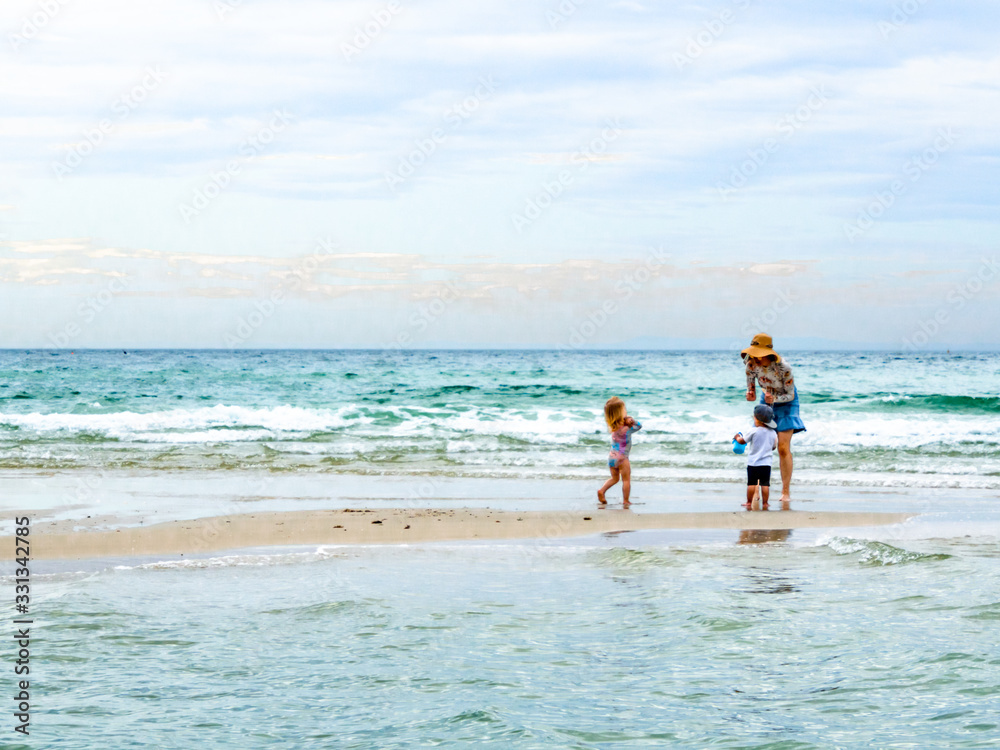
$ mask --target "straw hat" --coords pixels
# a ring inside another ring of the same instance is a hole
[[[741,351],[741,355],[744,360],[748,357],[762,358],[768,356],[774,356],[779,363],[782,359],[774,350],[771,336],[765,333],[758,333],[752,340],[751,345]]]

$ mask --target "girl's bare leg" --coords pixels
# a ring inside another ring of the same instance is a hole
[[[782,484],[782,493],[780,499],[781,503],[788,503],[790,500],[790,485],[793,469],[793,461],[791,449],[791,440],[794,433],[792,430],[778,432],[778,448],[780,468]]]
[[[627,508],[630,504],[630,500],[631,476],[630,463],[628,459],[624,459],[619,463],[623,486],[623,505]]]
[[[609,489],[619,481],[620,472],[618,468],[610,468],[611,476],[598,491],[598,499],[601,504],[606,504],[605,493]]]

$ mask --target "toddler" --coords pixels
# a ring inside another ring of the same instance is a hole
[[[621,479],[623,483],[623,505],[627,508],[630,504],[631,475],[629,457],[631,445],[631,435],[643,427],[635,419],[627,415],[624,402],[619,397],[612,397],[605,405],[605,419],[612,436],[612,446],[608,461],[611,477],[597,492],[600,504],[606,504],[605,493]]]
[[[769,483],[772,465],[772,452],[777,448],[777,434],[772,408],[765,404],[757,404],[753,413],[755,426],[746,433],[738,433],[733,437],[739,444],[748,444],[747,454],[747,500],[744,506],[751,509],[756,488],[759,483],[762,493],[762,507],[767,507],[769,495]]]

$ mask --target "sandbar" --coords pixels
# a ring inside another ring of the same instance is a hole
[[[603,533],[663,529],[767,530],[877,526],[903,522],[915,514],[891,512],[766,511],[639,513],[619,508],[555,511],[518,511],[481,508],[432,509],[428,508],[347,509],[245,513],[102,530],[80,530],[64,524],[31,527],[30,543],[32,559],[95,559],[108,557],[199,554],[227,550],[276,546],[398,544],[466,540],[549,539],[579,537]],[[0,545],[0,559],[12,560],[15,548],[13,537],[6,537]]]

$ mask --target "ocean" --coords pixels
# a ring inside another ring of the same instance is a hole
[[[313,472],[355,475],[427,475],[462,477],[578,479],[604,476],[608,439],[601,411],[606,398],[618,394],[645,427],[636,440],[633,467],[644,481],[729,482],[741,469],[729,450],[731,435],[751,424],[742,365],[736,352],[366,351],[71,351],[0,352],[0,469],[93,471],[128,469],[170,472],[258,469],[273,472]],[[789,353],[807,430],[793,438],[797,484],[885,487],[1000,489],[1000,354],[805,353]]]
[[[1000,356],[993,354],[794,353],[790,353],[808,431],[794,437],[796,508],[917,510],[919,517],[888,527],[778,531],[648,531],[560,540],[284,547],[153,558],[34,562],[32,569],[31,736],[15,735],[12,699],[3,715],[6,748],[505,748],[1000,748],[1000,429]],[[393,505],[406,493],[424,503],[558,508],[587,503],[606,471],[608,436],[600,415],[605,399],[619,394],[645,428],[635,436],[632,456],[637,510],[737,509],[745,474],[729,438],[750,421],[743,371],[735,352],[420,352],[0,351],[0,466],[5,520],[29,512],[37,535],[48,518],[143,508],[198,515],[231,493],[230,509]],[[7,638],[4,690],[13,699],[13,645]],[[4,570],[0,588],[13,603],[14,570]],[[63,489],[76,483],[91,489],[67,503]],[[266,493],[245,490],[263,477],[276,477]]]

